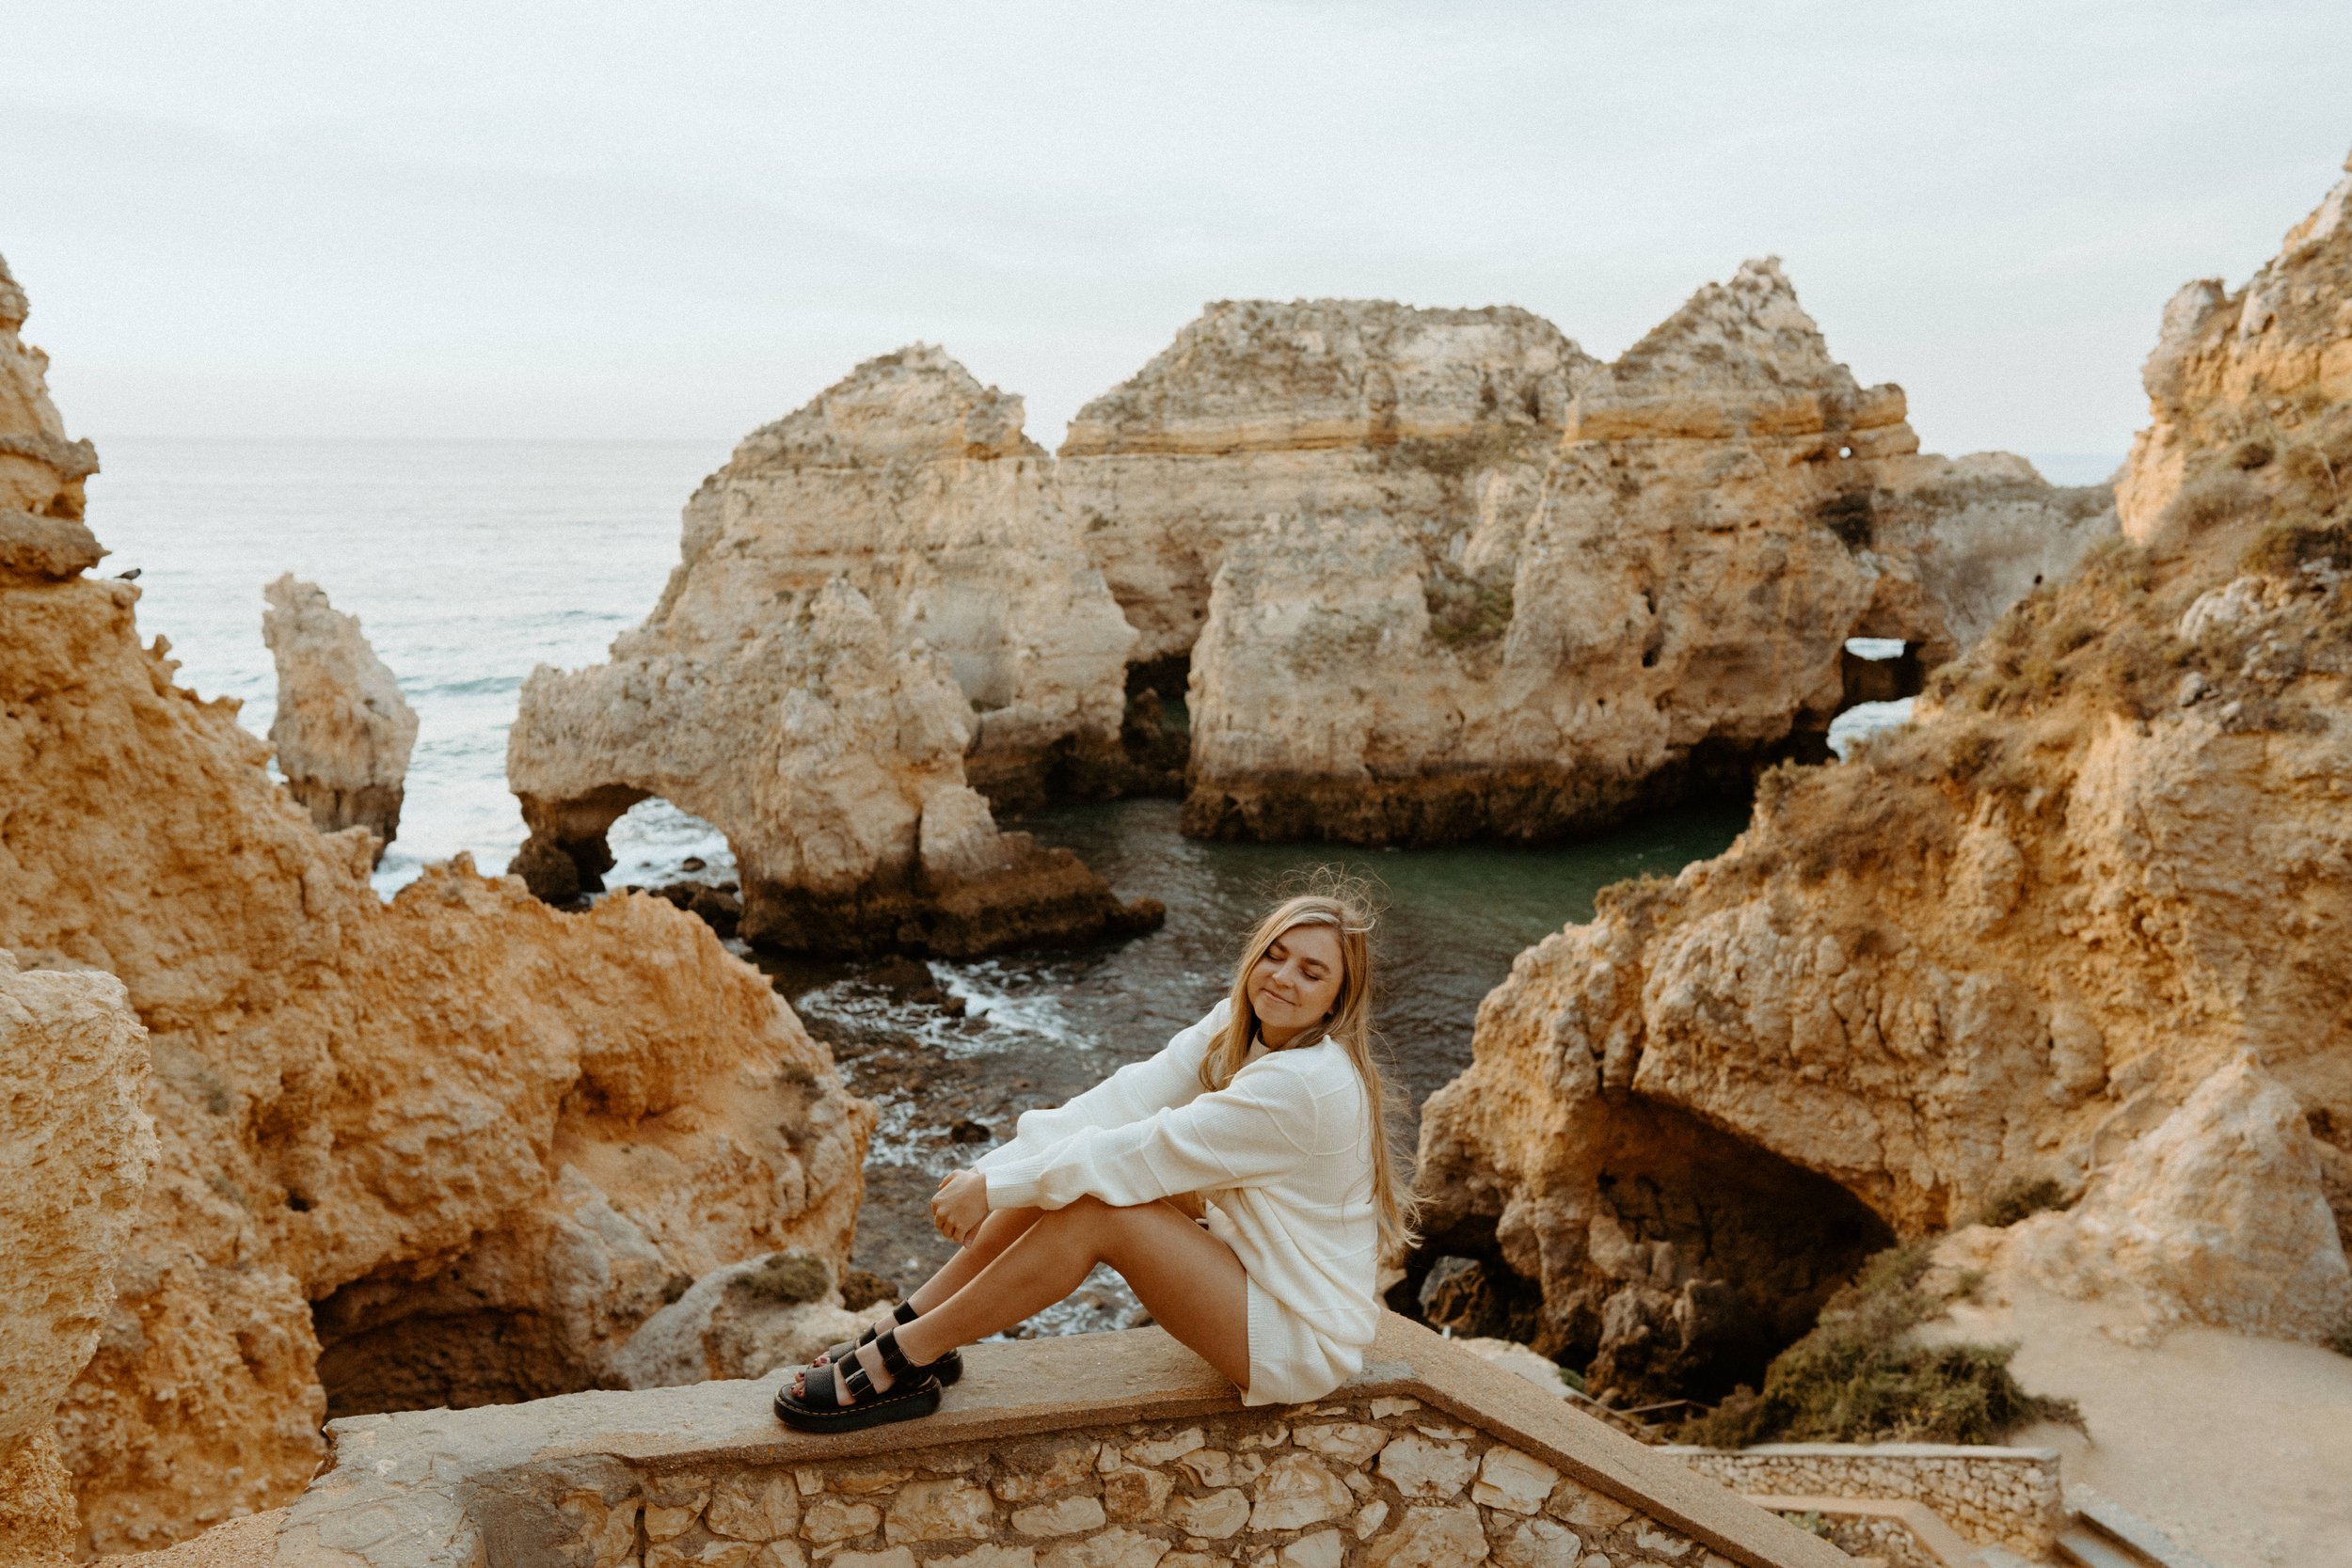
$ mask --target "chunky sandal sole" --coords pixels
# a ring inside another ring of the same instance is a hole
[[[775,1412],[781,1421],[796,1430],[812,1433],[850,1432],[932,1414],[941,1402],[942,1389],[933,1364],[914,1367],[898,1346],[896,1323],[872,1341],[883,1366],[895,1381],[889,1392],[877,1392],[863,1364],[853,1357],[844,1363],[808,1370],[812,1393],[818,1379],[830,1400],[820,1404],[794,1398],[787,1388],[779,1388],[774,1399]]]
[[[927,1377],[903,1392],[896,1388],[874,1401],[847,1406],[816,1407],[793,1399],[787,1390],[779,1390],[774,1401],[775,1415],[787,1426],[804,1433],[847,1433],[900,1420],[917,1418],[937,1411],[943,1392],[936,1378]]]

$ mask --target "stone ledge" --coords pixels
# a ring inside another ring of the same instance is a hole
[[[1746,1500],[1778,1514],[1801,1513],[1889,1519],[1898,1522],[1908,1530],[1927,1556],[1946,1568],[1981,1568],[1985,1561],[1978,1547],[1967,1542],[1927,1505],[1907,1499],[1878,1499],[1749,1494]]]
[[[334,1421],[335,1465],[290,1509],[276,1542],[275,1562],[328,1568],[418,1568],[550,1561],[551,1495],[611,1486],[616,1474],[707,1473],[730,1467],[766,1472],[879,1455],[900,1456],[1066,1431],[1243,1414],[1235,1391],[1197,1357],[1156,1328],[968,1348],[968,1372],[933,1417],[833,1438],[793,1433],[774,1421],[769,1402],[785,1370],[758,1379],[633,1393],[593,1393],[458,1412],[436,1410]],[[1829,1568],[1849,1560],[1835,1549],[1656,1450],[1645,1448],[1415,1325],[1388,1316],[1362,1373],[1330,1399],[1408,1398],[1443,1412],[1683,1535],[1718,1560],[1754,1568]]]
[[[2059,1453],[2053,1449],[1906,1443],[1872,1444],[1784,1443],[1732,1449],[1675,1446],[1660,1450],[1750,1497],[1757,1495],[1916,1500],[1977,1546],[1997,1546],[2030,1557],[2047,1556],[2064,1518]]]

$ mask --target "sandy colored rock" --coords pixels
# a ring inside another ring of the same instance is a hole
[[[2264,510],[2269,499],[2320,479],[2335,493],[2346,483],[2341,431],[2325,416],[2352,398],[2352,329],[2344,303],[2352,296],[2352,256],[2344,238],[2352,224],[2352,157],[2344,179],[2283,239],[2280,252],[2234,293],[2215,277],[2187,283],[2167,303],[2157,341],[2141,369],[2153,421],[2137,435],[2116,495],[2125,535],[2145,544],[2170,528],[2200,529],[2221,517]]]
[[[1931,667],[2108,528],[2105,490],[2058,491],[2005,453],[1951,460],[1919,455],[1898,387],[1861,388],[1830,353],[1775,261],[1763,260],[1704,290],[1610,367],[1577,357],[1557,387],[1568,399],[1456,410],[1469,435],[1433,444],[1464,492],[1287,496],[1261,486],[1251,527],[1228,531],[1191,667],[1192,765],[1184,827],[1202,836],[1394,843],[1553,838],[1696,789],[1741,788],[1756,765],[1781,753],[1820,756],[1831,716],[1856,699],[1842,647],[1851,636],[1893,637],[1914,645],[1913,668]],[[1085,464],[1064,458],[1073,487]]]
[[[29,309],[26,296],[0,257],[0,567],[67,577],[69,555],[96,547],[87,532],[53,525],[78,521],[84,515],[84,482],[98,471],[98,457],[89,441],[68,438],[62,420],[45,389],[47,356],[19,335]],[[37,549],[41,559],[37,568],[31,557]],[[87,569],[94,559],[70,570]]]
[[[278,677],[277,705],[268,736],[290,789],[323,832],[362,826],[378,837],[377,859],[396,835],[408,763],[418,733],[418,719],[399,690],[396,679],[365,639],[357,617],[335,611],[323,589],[285,575],[267,586],[262,638],[273,653]]]
[[[1767,775],[1748,832],[1718,860],[1604,895],[1596,919],[1529,949],[1481,1008],[1471,1069],[1428,1102],[1421,1148],[1438,1247],[1500,1261],[1539,1305],[1540,1349],[1593,1354],[1597,1382],[1633,1388],[1716,1387],[1779,1333],[1772,1304],[1805,1298],[1869,1245],[1957,1226],[2040,1180],[2077,1212],[2016,1227],[2019,1243],[2072,1235],[2081,1243],[2068,1288],[2093,1291],[2121,1276],[2153,1313],[2310,1335],[2340,1282],[2352,1198],[2352,824],[2343,781],[2352,775],[2352,516],[2318,469],[2262,490],[2259,504],[2095,548],[2067,579],[2031,594],[1930,686],[1916,724],[1872,741],[1848,764]],[[2272,287],[2333,295],[2312,306],[2352,341],[2352,233],[2340,224],[2265,269]],[[2352,443],[2352,404],[2308,407],[2298,440]],[[2240,469],[2236,446],[2187,451],[2185,488]],[[2227,409],[2204,404],[2174,421],[2179,431],[2232,429]],[[2135,473],[2167,457],[2153,440],[2138,447]]]
[[[2083,1200],[2067,1212],[2036,1214],[2014,1227],[2007,1243],[2019,1266],[2054,1290],[2080,1295],[2129,1292],[2139,1323],[2155,1329],[2183,1320],[2280,1338],[2323,1341],[2352,1321],[2352,1275],[2323,1182],[2320,1146],[2310,1133],[2303,1104],[2248,1055],[2220,1069],[2156,1128],[2129,1144],[2112,1164],[2098,1172]]]
[[[805,1365],[831,1345],[861,1336],[880,1309],[855,1313],[844,1310],[830,1264],[807,1253],[778,1253],[768,1258],[741,1260],[709,1272],[646,1321],[610,1357],[612,1380],[628,1388],[671,1386],[714,1379],[755,1378],[781,1366]],[[814,1281],[795,1282],[781,1265],[799,1259],[818,1272]]]
[[[58,1407],[57,1429],[78,1492],[86,1549],[155,1546],[298,1492],[325,1453],[317,1427],[328,1410],[480,1402],[586,1387],[677,1277],[796,1244],[837,1260],[848,1244],[870,1117],[767,983],[695,921],[649,897],[613,897],[584,916],[559,913],[463,860],[432,869],[388,905],[370,890],[371,833],[322,834],[262,768],[268,749],[236,726],[233,706],[177,688],[164,645],[139,646],[131,583],[20,575],[0,580],[0,942],[27,963],[107,971],[128,994],[154,1067],[144,1096],[160,1150],[96,1325],[97,1350]],[[0,429],[28,425],[21,355],[0,394]]]
[[[1214,302],[1136,376],[1082,407],[1059,453],[1058,483],[1121,608],[1139,632],[1136,660],[1183,659],[1206,620],[1211,585],[1228,547],[1274,518],[1301,513],[1390,516],[1437,550],[1455,549],[1486,515],[1530,508],[1577,384],[1597,365],[1552,325],[1520,309],[1421,309],[1375,300]]]
[[[8,1307],[0,1316],[0,1560],[70,1560],[80,1534],[74,1497],[53,1424],[57,1403],[95,1349],[114,1294],[113,1268],[135,1216],[157,1148],[152,1123],[142,1109],[149,1068],[144,1034],[119,980],[106,974],[24,970],[0,947],[0,1071],[10,1090],[0,1109],[0,1290]]]
[[[1121,905],[1074,857],[997,831],[980,785],[1010,800],[1041,798],[1064,779],[1120,767],[1124,659],[1133,638],[1048,486],[1051,461],[1020,433],[1020,400],[981,387],[939,350],[921,346],[869,361],[795,415],[751,435],[687,506],[681,562],[645,625],[615,641],[611,663],[567,673],[542,667],[527,681],[509,742],[508,773],[533,835],[515,867],[549,896],[601,886],[609,825],[634,801],[656,794],[723,831],[742,869],[744,937],[771,946],[820,951],[907,949],[960,956],[1010,944],[1082,940],[1154,923],[1149,909]]]

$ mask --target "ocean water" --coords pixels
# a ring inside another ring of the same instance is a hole
[[[184,686],[242,701],[241,722],[266,735],[276,677],[260,632],[263,584],[286,570],[322,584],[339,609],[355,613],[421,718],[400,832],[375,879],[388,895],[431,861],[468,851],[484,871],[501,870],[524,835],[503,772],[504,741],[522,680],[535,664],[591,664],[651,607],[676,558],[679,508],[726,451],[715,443],[118,441],[102,442],[103,473],[90,483],[90,523],[113,553],[101,571],[139,570],[141,632],[168,638]],[[1470,847],[1397,852],[1196,843],[1178,834],[1174,801],[1140,800],[1037,812],[1017,825],[1074,850],[1124,894],[1158,896],[1169,909],[1163,929],[1125,944],[930,966],[962,1017],[881,983],[874,966],[763,959],[776,982],[882,1110],[856,1251],[859,1264],[907,1280],[946,1255],[923,1212],[930,1185],[1009,1130],[1020,1110],[1062,1100],[1159,1046],[1224,993],[1241,934],[1288,874],[1335,860],[1375,879],[1383,900],[1381,1030],[1401,1086],[1417,1106],[1467,1064],[1477,1005],[1523,948],[1590,912],[1598,889],[1629,875],[1670,873],[1728,846],[1745,812],[1721,804],[1677,811],[1579,845],[1537,850]],[[648,800],[614,829],[615,885],[672,880],[691,857],[716,880],[732,865],[723,840],[705,824]],[[1041,1329],[1095,1328],[1133,1319],[1133,1299],[1104,1281]]]
[[[501,870],[525,833],[503,780],[505,736],[523,678],[540,662],[569,668],[601,660],[612,637],[644,618],[678,557],[678,513],[697,483],[728,455],[721,443],[441,441],[192,441],[117,439],[100,443],[102,472],[89,483],[89,524],[111,554],[101,573],[139,569],[141,634],[167,637],[184,686],[242,701],[241,722],[265,736],[275,703],[275,669],[261,638],[263,585],[286,570],[322,585],[338,609],[356,615],[421,720],[399,831],[374,879],[386,894],[412,879],[425,863],[469,850],[483,870]],[[691,854],[724,856],[723,841],[681,815],[649,804],[615,834],[614,849],[635,878]]]

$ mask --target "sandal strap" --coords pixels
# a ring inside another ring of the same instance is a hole
[[[809,1368],[804,1382],[804,1403],[818,1408],[833,1406],[837,1407],[841,1402],[834,1391],[835,1366],[830,1364]],[[855,1369],[853,1359],[850,1364]]]
[[[862,1363],[852,1359],[842,1377],[842,1386],[847,1389],[850,1397],[849,1401],[837,1401],[836,1405],[843,1407],[873,1398],[875,1391],[872,1383]]]
[[[895,1325],[876,1338],[875,1345],[885,1368],[895,1380],[906,1378],[912,1369],[912,1364],[897,1342]]]
[[[898,1325],[914,1322],[920,1314],[910,1303],[902,1302],[894,1308],[894,1316]]]

